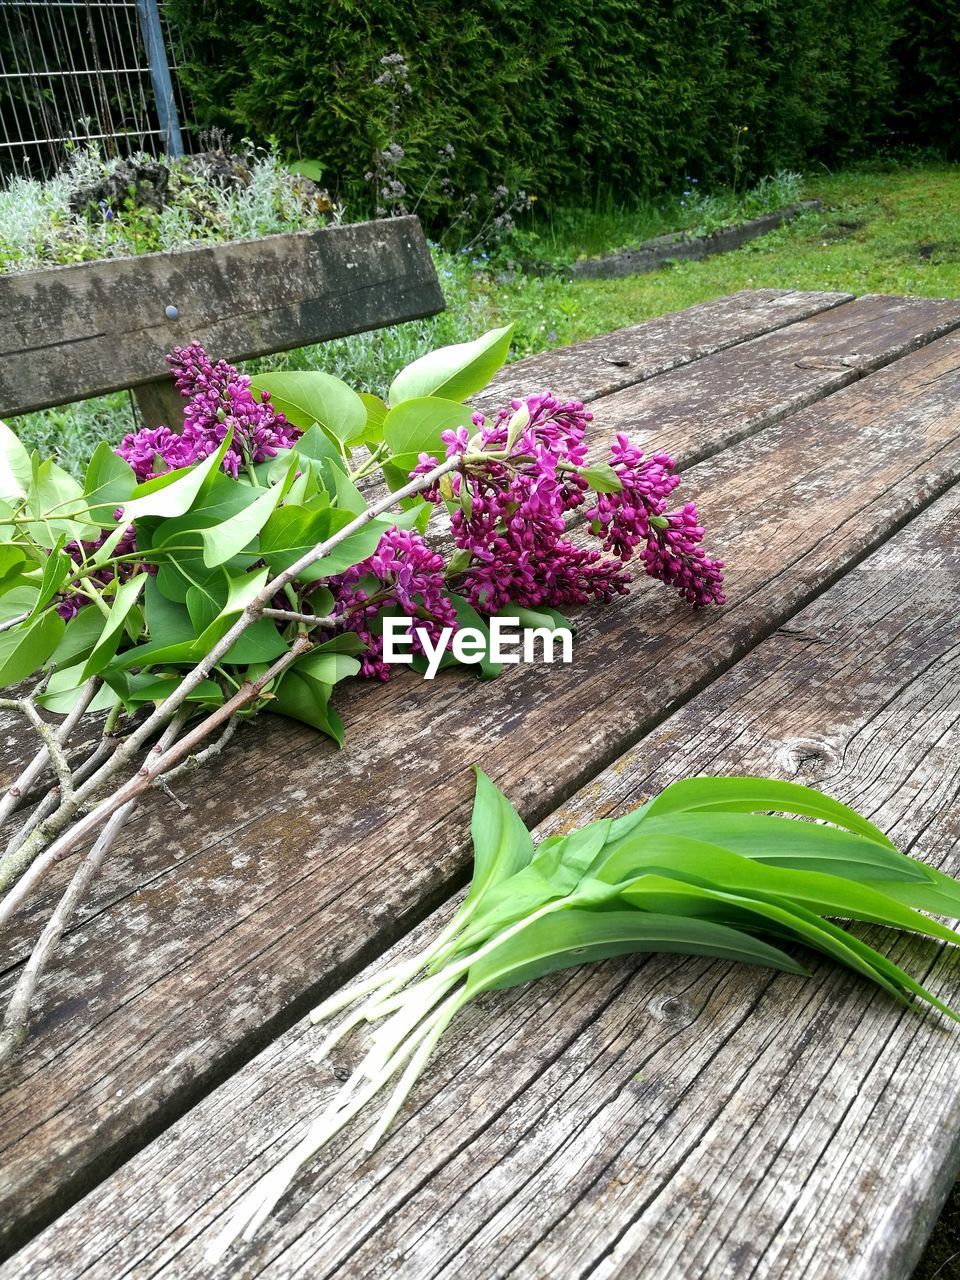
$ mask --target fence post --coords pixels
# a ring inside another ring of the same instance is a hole
[[[165,150],[169,157],[180,157],[184,153],[169,67],[160,21],[157,0],[136,0],[141,28],[148,60],[160,127],[163,133]]]

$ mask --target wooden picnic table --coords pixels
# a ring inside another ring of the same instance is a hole
[[[384,685],[356,682],[338,698],[349,732],[344,751],[299,725],[268,716],[240,732],[213,769],[177,785],[183,811],[158,792],[134,820],[44,983],[27,1047],[2,1080],[0,1217],[9,1256],[0,1278],[208,1275],[203,1251],[239,1195],[292,1144],[361,1049],[349,1045],[320,1067],[308,1058],[319,1033],[301,1019],[318,999],[438,926],[467,875],[473,761],[502,785],[540,836],[631,808],[675,778],[704,773],[765,773],[818,786],[870,816],[904,849],[958,875],[960,747],[960,314],[960,301],[761,290],[739,294],[507,367],[488,399],[549,387],[590,399],[599,437],[621,430],[676,455],[727,567],[728,605],[694,612],[645,579],[615,605],[582,610],[572,666],[512,667],[490,684],[456,672],[426,683],[408,672]],[[696,958],[660,956],[610,961],[481,998],[461,1019],[380,1149],[365,1157],[359,1134],[346,1133],[295,1184],[266,1231],[228,1257],[217,1273],[231,1276],[760,1278],[874,1280],[909,1275],[960,1165],[960,1033],[941,1019],[903,1009],[865,981],[823,960],[808,979]],[[864,934],[950,1002],[960,1000],[960,965],[943,946],[870,928]],[[66,870],[3,942],[8,987]],[[0,736],[0,783],[12,776],[18,742],[12,729]]]

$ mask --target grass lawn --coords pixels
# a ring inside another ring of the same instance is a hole
[[[465,339],[495,325],[516,321],[514,357],[585,338],[745,288],[767,287],[960,296],[960,166],[931,163],[911,165],[888,163],[807,177],[802,195],[823,201],[823,213],[808,213],[737,251],[620,280],[567,282],[557,277],[533,278],[482,259],[437,253],[437,264],[449,308],[442,316],[268,358],[261,363],[268,367],[326,368],[361,389],[383,392],[395,369],[434,346]],[[80,469],[98,438],[117,440],[135,424],[130,396],[120,393],[81,405],[46,411],[11,422],[27,442],[45,452],[56,451],[67,468]],[[650,206],[638,206],[634,224],[629,209],[556,212],[542,223],[552,245],[572,255],[578,236],[588,251],[642,238],[650,226]]]

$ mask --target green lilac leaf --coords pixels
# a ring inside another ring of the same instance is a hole
[[[492,377],[505,363],[515,325],[511,325],[492,330],[473,341],[451,345],[426,354],[409,365],[395,377],[390,387],[387,399],[393,407],[411,399],[437,395],[448,400],[461,401],[483,389]]]
[[[296,426],[306,429],[317,423],[343,445],[362,438],[367,422],[368,410],[361,397],[342,380],[321,371],[286,371],[258,375],[251,380],[253,390],[269,392],[275,409],[282,413]]]
[[[113,657],[116,652],[123,634],[124,624],[137,603],[149,577],[147,573],[142,573],[120,584],[117,588],[101,634],[86,662],[82,677],[86,679],[101,670]]]
[[[389,409],[383,424],[384,439],[390,450],[390,466],[404,475],[403,485],[409,482],[409,474],[417,465],[421,451],[442,459],[446,451],[440,437],[443,431],[464,427],[473,431],[472,410],[452,400],[435,397],[416,397]]]
[[[0,683],[4,686],[12,685],[40,670],[61,641],[66,625],[55,610],[51,610],[0,634]]]

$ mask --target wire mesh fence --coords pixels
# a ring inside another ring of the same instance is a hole
[[[0,172],[46,175],[59,169],[71,145],[95,142],[107,156],[177,150],[176,118],[188,118],[176,71],[176,56],[182,53],[178,34],[171,31],[162,7],[151,0],[0,0]],[[164,83],[163,71],[169,61],[170,70]]]

